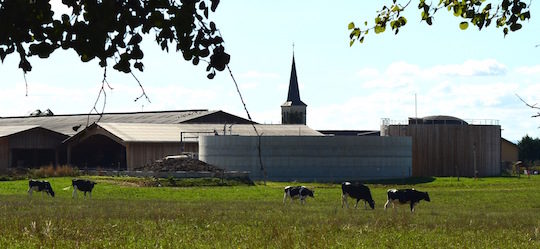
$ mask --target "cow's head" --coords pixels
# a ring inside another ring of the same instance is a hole
[[[430,198],[429,197],[428,192],[423,193],[426,194],[424,196],[424,200],[430,202]]]
[[[312,190],[306,189],[308,194],[308,196],[312,197],[313,199],[314,197],[314,192],[316,191]]]
[[[372,210],[373,209],[375,208],[375,201],[373,200],[369,200],[368,203]]]
[[[46,182],[46,187],[45,191],[50,195],[53,197],[55,196],[55,194],[52,188],[52,187],[49,182]]]

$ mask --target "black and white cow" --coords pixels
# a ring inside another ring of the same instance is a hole
[[[358,203],[360,200],[364,200],[365,208],[366,209],[367,209],[367,205],[366,204],[368,203],[372,210],[373,209],[375,208],[375,203],[372,197],[370,190],[367,186],[357,183],[358,184],[353,184],[349,182],[343,182],[342,185],[342,209],[345,203],[348,209],[348,205],[347,198],[350,197],[357,200],[356,201],[355,208],[357,208]]]
[[[288,197],[291,201],[294,199],[300,199],[301,204],[304,204],[307,197],[311,197],[314,198],[314,191],[307,188],[308,187],[302,186],[288,186],[284,188],[284,192],[283,203],[285,204]]]
[[[86,193],[88,192],[89,193],[89,197],[91,197],[91,194],[94,187],[97,183],[92,181],[79,179],[73,179],[72,182],[73,189],[72,198],[77,197],[77,190],[84,192],[84,196],[86,197]]]
[[[394,209],[394,204],[405,204],[409,203],[411,212],[414,212],[414,206],[422,200],[430,202],[430,199],[428,193],[415,190],[416,189],[389,189],[387,192],[387,197],[388,197],[387,201],[385,205],[385,210],[391,202]]]
[[[29,180],[29,186],[28,193],[31,197],[33,191],[37,191],[39,192],[46,193],[54,198],[55,194],[49,182],[44,180],[35,180],[31,179],[33,180]]]

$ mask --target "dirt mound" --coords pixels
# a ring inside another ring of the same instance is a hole
[[[192,158],[184,155],[178,156],[169,156],[138,168],[135,168],[135,170],[151,171],[158,172],[164,172],[187,171],[201,171],[218,172],[222,172],[223,170],[215,166],[206,163],[197,159]]]

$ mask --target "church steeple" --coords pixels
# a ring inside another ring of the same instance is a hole
[[[288,92],[287,99],[285,103],[281,106],[282,112],[282,124],[306,124],[306,108],[307,106],[300,98],[296,68],[295,64],[294,51],[293,53],[292,66]]]
[[[288,93],[287,102],[291,102],[291,105],[299,105],[308,106],[303,102],[301,101],[300,96],[297,77],[295,62],[294,54],[293,53],[292,65]]]

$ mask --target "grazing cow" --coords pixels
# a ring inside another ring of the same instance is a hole
[[[287,198],[290,198],[291,202],[294,199],[300,199],[301,204],[305,204],[305,200],[308,196],[314,198],[314,191],[307,188],[308,187],[302,186],[288,186],[284,188],[284,192],[283,203],[285,204]]]
[[[344,202],[346,205],[348,209],[348,204],[347,199],[350,195],[351,198],[357,199],[356,200],[355,208],[357,208],[358,203],[360,200],[364,200],[365,208],[366,210],[367,208],[366,202],[370,204],[369,205],[373,210],[375,207],[375,203],[372,197],[370,190],[367,186],[360,184],[353,184],[349,182],[343,182],[342,185],[342,209]]]
[[[88,192],[89,193],[89,197],[91,198],[91,194],[95,184],[97,184],[97,183],[92,181],[79,179],[73,179],[72,181],[73,191],[72,198],[77,197],[77,190],[84,192],[84,196],[86,197],[86,193]]]
[[[28,193],[31,197],[33,191],[37,191],[39,192],[46,193],[54,198],[55,194],[49,182],[48,181],[34,180],[29,180],[29,186]]]
[[[387,208],[388,204],[392,203],[392,207],[394,208],[394,204],[397,203],[401,204],[405,204],[410,203],[411,212],[414,212],[414,208],[415,204],[420,202],[420,200],[424,200],[430,202],[430,199],[428,193],[415,190],[415,189],[388,189],[387,194],[388,199],[384,207]]]

